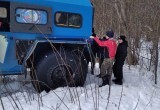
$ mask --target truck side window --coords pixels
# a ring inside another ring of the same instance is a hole
[[[7,16],[7,9],[3,7],[0,7],[0,31],[9,31],[9,22]]]
[[[61,12],[57,12],[55,16],[55,23],[57,26],[66,27],[80,28],[82,24],[82,19],[81,15],[72,13]]]
[[[29,24],[27,23],[36,24],[47,24],[47,12],[42,10],[38,10],[28,9],[17,8],[19,9],[16,9],[16,21],[19,23],[24,23]]]
[[[60,26],[67,26],[68,22],[67,24],[67,13],[57,13],[56,16],[56,24]]]
[[[69,26],[74,27],[80,27],[81,25],[82,20],[81,22],[81,16],[77,14],[69,14]]]
[[[6,8],[0,7],[0,18],[6,18],[7,16],[7,12]]]

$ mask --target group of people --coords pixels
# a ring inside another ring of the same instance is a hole
[[[98,53],[99,60],[100,70],[100,74],[96,76],[102,78],[103,83],[99,86],[101,87],[106,85],[110,85],[111,83],[112,71],[113,72],[115,79],[112,80],[115,84],[122,85],[123,83],[123,67],[127,53],[128,42],[126,41],[126,37],[123,35],[121,35],[118,39],[118,45],[114,37],[114,32],[112,31],[107,31],[106,34],[106,36],[102,38],[100,38],[94,34],[89,38],[92,40],[91,48],[92,51],[90,51],[95,53],[97,51],[92,50],[93,49],[97,49]],[[94,60],[95,57],[92,58],[92,55],[91,57],[93,62],[92,64],[91,62],[91,67],[92,73],[93,75],[93,69],[95,61]]]

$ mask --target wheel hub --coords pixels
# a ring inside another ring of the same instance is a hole
[[[54,69],[53,69],[51,77],[54,84],[59,84],[56,86],[63,86],[67,84],[66,82],[68,82],[70,78],[69,77],[69,71],[68,71],[66,66],[62,65],[60,66],[58,66]]]

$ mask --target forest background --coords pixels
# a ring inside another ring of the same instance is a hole
[[[129,43],[128,53],[127,60],[127,64],[132,65],[139,65],[145,67],[148,71],[152,71],[155,75],[155,84],[157,84],[157,73],[159,60],[159,56],[158,53],[159,49],[158,44],[160,36],[160,1],[158,0],[91,0],[95,8],[94,23],[94,27],[97,35],[100,36],[104,36],[106,31],[109,30],[113,30],[115,33],[115,38],[116,38],[121,35],[125,35],[126,36]],[[149,42],[151,46],[145,47],[146,50],[147,48],[147,52],[144,56],[140,54],[142,50],[142,44],[145,42]],[[142,61],[146,61],[147,59],[147,64]]]

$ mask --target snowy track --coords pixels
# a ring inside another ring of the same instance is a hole
[[[102,80],[94,76],[95,75],[88,74],[87,79],[85,86],[86,87],[80,88],[66,88],[68,87],[63,88],[59,88],[55,90],[48,93],[43,92],[39,95],[34,92],[32,87],[30,83],[24,86],[23,87],[21,82],[14,83],[10,83],[10,88],[12,88],[20,90],[21,91],[15,91],[15,93],[11,95],[7,93],[8,95],[1,94],[4,107],[5,110],[34,110],[38,109],[43,110],[81,110],[95,110],[106,110],[106,106],[108,110],[159,110],[160,108],[160,97],[159,93],[160,89],[159,87],[153,84],[153,78],[152,73],[147,72],[143,71],[139,71],[138,67],[131,67],[130,70],[126,64],[124,67],[124,82],[123,86],[115,85],[113,82],[111,88],[111,93],[108,106],[107,107],[109,87],[105,86],[100,88],[99,89],[98,84],[102,83]],[[96,64],[95,74],[98,74],[99,70],[98,68],[98,64]],[[2,102],[0,105],[0,110],[3,110],[2,106]],[[1,85],[1,91],[2,93],[2,88],[5,86]],[[22,89],[18,89],[19,86]]]

